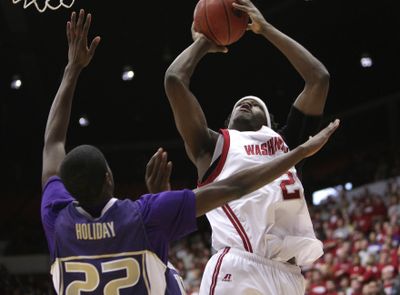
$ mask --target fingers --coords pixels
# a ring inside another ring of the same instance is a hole
[[[223,46],[219,47],[218,46],[219,52],[224,53],[228,53],[228,48],[226,47],[221,47]]]
[[[87,40],[87,37],[91,22],[91,18],[92,18],[91,14],[89,13],[86,18],[86,20],[83,27],[83,36],[84,40]]]
[[[161,155],[160,158],[159,165],[158,169],[153,172],[158,174],[156,174],[155,182],[160,184],[164,182],[163,181],[165,174],[167,166],[167,154],[164,150]]]
[[[236,1],[232,3],[236,4],[243,5],[247,5],[251,2],[247,0],[235,0]]]
[[[82,29],[82,25],[84,20],[85,14],[84,16],[84,11],[82,8],[79,13],[78,21],[77,22],[76,27],[76,31],[77,33],[81,33]]]
[[[88,14],[87,15],[85,20],[85,10],[81,9],[78,16],[78,20],[76,20],[77,16],[76,15],[76,11],[72,12],[71,17],[70,23],[71,23],[70,27],[70,31],[77,35],[81,33],[84,35],[82,36],[87,36],[90,26],[92,17],[90,13]]]
[[[340,125],[340,121],[341,120],[337,119],[335,121],[330,123],[325,129],[325,132],[326,130],[328,136],[331,136],[336,130],[339,126]]]
[[[233,2],[232,5],[235,9],[242,11],[247,13],[249,10],[249,8],[247,6],[243,5]]]
[[[166,152],[160,147],[152,157],[146,166],[145,180],[150,193],[157,193],[163,191],[170,190],[170,182],[169,182],[172,170],[172,162],[167,160],[168,157]]]
[[[76,15],[75,10],[73,13],[72,11],[71,18],[71,22],[70,20],[71,26],[71,33],[75,33],[76,25]]]
[[[146,178],[148,178],[152,176],[154,172],[156,165],[158,168],[159,164],[159,154],[160,154],[162,150],[160,147],[154,155],[153,155],[149,161],[146,166]]]
[[[75,11],[71,13],[71,18],[69,28],[69,33],[70,41],[74,39],[76,35],[77,36],[81,36],[86,39],[90,27],[91,21],[91,14],[86,15],[86,21],[85,18],[85,12],[82,8],[79,12],[78,18],[77,20],[77,15]],[[68,28],[68,23],[67,26]]]
[[[173,165],[171,161],[170,160],[167,164],[166,169],[163,181],[164,181],[164,183],[170,182],[169,181],[171,174]]]
[[[102,39],[98,36],[96,37],[95,37],[91,43],[90,47],[89,48],[89,55],[92,56],[94,55],[95,51],[101,40]]]
[[[337,119],[333,122],[332,122],[326,127],[313,137],[310,137],[307,142],[303,144],[303,148],[304,146],[306,148],[306,152],[305,157],[308,157],[313,155],[319,151],[328,141],[331,135],[336,131],[340,124],[340,120]]]
[[[66,27],[66,32],[68,44],[70,44],[71,40],[71,24],[68,20]]]

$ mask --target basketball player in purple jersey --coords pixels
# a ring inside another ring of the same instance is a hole
[[[326,101],[329,85],[329,75],[326,67],[301,45],[268,23],[260,12],[250,0],[238,0],[232,3],[233,8],[248,14],[251,20],[248,29],[265,38],[283,53],[304,80],[304,87],[290,109],[286,125],[280,130],[275,131],[266,104],[259,97],[247,96],[240,99],[234,104],[227,128],[217,132],[209,129],[202,108],[190,88],[191,77],[199,62],[209,52],[227,52],[227,48],[219,47],[203,35],[192,31],[194,42],[179,55],[167,70],[165,77],[165,87],[178,130],[183,138],[188,156],[197,168],[199,186],[225,179],[237,171],[273,160],[297,146],[318,130]],[[261,189],[238,200],[206,213],[212,228],[212,246],[217,252],[208,263],[204,273],[199,294],[304,294],[304,279],[301,274],[299,266],[310,264],[323,254],[322,243],[316,239],[304,197],[303,188],[294,166],[293,167],[283,175]],[[235,268],[235,265],[245,265],[246,268]],[[260,269],[259,261],[264,268]]]
[[[171,191],[145,195],[136,201],[114,199],[114,182],[112,173],[103,154],[95,146],[82,145],[75,148],[66,155],[65,144],[71,111],[72,101],[77,81],[81,71],[89,64],[100,41],[100,37],[95,37],[88,48],[87,37],[91,21],[91,14],[86,15],[82,9],[77,17],[74,12],[67,24],[68,52],[68,61],[61,84],[51,107],[46,127],[43,152],[41,216],[50,252],[53,284],[57,294],[175,294],[180,294],[184,292],[174,280],[175,279],[167,267],[168,243],[196,230],[196,217],[254,190],[269,182],[303,159],[317,152],[326,142],[339,125],[338,121],[332,123],[317,135],[292,151],[266,164],[244,170],[225,180],[194,190]],[[168,163],[166,153],[161,149],[151,158],[146,171],[149,178],[161,176],[168,180],[171,167]]]

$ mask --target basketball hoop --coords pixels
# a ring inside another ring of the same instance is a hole
[[[42,13],[48,8],[52,10],[56,10],[60,8],[61,7],[67,8],[71,8],[73,5],[75,1],[76,0],[74,0],[67,1],[71,3],[67,4],[63,2],[66,0],[58,0],[60,4],[54,5],[49,2],[56,2],[58,1],[46,0],[43,6],[44,7],[40,7],[36,0],[12,0],[13,4],[16,4],[22,1],[24,1],[23,8],[25,9],[32,5],[34,5],[39,12]]]

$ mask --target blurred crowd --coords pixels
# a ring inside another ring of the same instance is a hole
[[[329,198],[322,204],[312,209],[312,217],[317,236],[324,242],[325,255],[311,267],[303,270],[307,281],[307,294],[312,295],[322,294],[331,295],[371,295],[384,294],[389,295],[400,294],[400,268],[399,264],[400,248],[400,186],[393,182],[389,182],[385,192],[380,196],[365,189],[362,194],[350,199],[343,193],[337,198]]]

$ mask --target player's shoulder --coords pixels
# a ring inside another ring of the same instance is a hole
[[[65,190],[65,187],[63,183],[62,182],[60,177],[56,175],[54,175],[50,177],[44,182],[44,184],[42,188],[42,193],[50,189]]]
[[[174,204],[180,204],[185,201],[195,199],[195,194],[192,190],[186,189],[180,190],[165,191],[155,194],[146,194],[141,196],[137,201],[141,208],[157,206],[162,206],[166,205],[170,206]]]
[[[129,198],[117,198],[113,206],[117,207],[120,210],[131,211],[137,209],[139,209],[141,205],[140,199],[136,200],[133,200]]]
[[[182,190],[178,190],[164,191],[159,193],[142,195],[138,200],[140,202],[144,202],[151,201],[149,202],[166,198],[182,198],[194,196],[194,192],[192,190],[188,189],[180,189]]]

